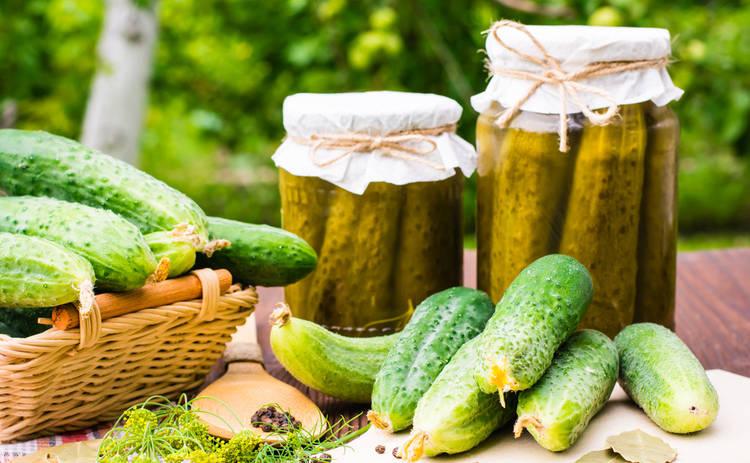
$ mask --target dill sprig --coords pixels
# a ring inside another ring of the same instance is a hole
[[[320,429],[306,430],[300,427],[271,429],[270,436],[280,439],[269,439],[278,443],[272,444],[265,441],[251,430],[243,430],[227,441],[210,435],[207,428],[198,418],[200,411],[193,407],[193,402],[183,395],[175,403],[162,396],[156,396],[125,411],[112,428],[105,436],[99,449],[97,461],[103,463],[307,463],[326,462],[325,452],[345,444],[365,432],[366,428],[351,432],[352,424],[356,417],[350,420],[341,419],[334,423],[325,421]]]

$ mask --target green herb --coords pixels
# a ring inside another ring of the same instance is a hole
[[[280,444],[269,444],[251,430],[242,430],[228,441],[211,436],[206,426],[199,421],[200,412],[192,407],[192,401],[183,395],[176,403],[162,397],[154,397],[141,404],[128,409],[106,435],[99,449],[99,463],[270,463],[293,462],[307,463],[317,461],[316,457],[328,450],[341,446],[365,432],[367,427],[350,433],[352,421],[341,420],[333,424],[323,423],[323,429],[310,431],[302,429],[272,428],[270,435],[282,437]]]

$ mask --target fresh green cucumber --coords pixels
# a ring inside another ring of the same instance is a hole
[[[522,271],[506,290],[486,328],[480,336],[482,360],[476,374],[476,380],[484,392],[526,390],[539,380],[552,361],[555,351],[575,330],[591,300],[593,291],[591,276],[584,266],[572,257],[556,254],[537,259]]]
[[[0,131],[0,188],[10,195],[48,196],[110,210],[137,225],[143,234],[174,229],[180,225],[189,225],[201,239],[201,248],[207,239],[207,228],[205,215],[198,205],[186,196],[162,182],[126,163],[88,148],[73,140],[39,131],[4,129]]]
[[[22,196],[24,197],[0,197],[0,231],[39,237],[55,242],[79,254],[90,262],[95,272],[98,288],[111,291],[123,291],[141,287],[156,270],[157,262],[143,237],[136,226],[112,212],[75,203],[42,197]]]
[[[350,338],[333,333],[312,322],[292,317],[289,307],[285,304],[280,304],[270,317],[272,325],[270,343],[273,351],[280,363],[298,380],[303,384],[333,397],[352,402],[366,403],[370,401],[376,374],[380,370],[387,354],[398,338],[399,334],[365,338]]]
[[[281,229],[265,225],[256,225],[220,218],[208,217],[209,237],[216,242],[226,240],[231,243],[228,247],[218,250],[211,256],[198,256],[198,266],[204,266],[216,269],[223,268],[229,269],[237,282],[263,286],[283,286],[296,282],[310,273],[316,266],[317,256],[313,248],[296,235]]]
[[[49,327],[38,323],[38,318],[51,318],[52,308],[42,308],[30,309],[26,308],[20,309],[0,308],[0,334],[5,334],[12,337],[19,338],[24,338],[41,333],[49,329]]]
[[[196,249],[199,244],[196,240],[196,236],[188,232],[183,232],[179,228],[175,230],[155,232],[144,235],[145,240],[156,258],[159,260],[167,259],[169,263],[168,277],[171,278],[184,274],[194,267],[196,260]]]
[[[0,307],[13,308],[33,308],[50,307],[79,301],[82,311],[90,310],[93,305],[93,285],[95,278],[92,266],[86,259],[56,243],[40,238],[0,232],[0,298]]]
[[[618,376],[618,353],[614,343],[603,333],[593,330],[582,330],[572,335],[558,350],[551,365],[536,384],[518,395],[517,420],[513,431],[517,439],[525,428],[543,448],[552,451],[562,451],[572,446],[588,425],[591,419],[605,404],[612,392]]]
[[[620,384],[630,397],[640,406],[653,422],[666,431],[674,433],[691,433],[707,428],[715,419],[718,413],[719,405],[717,393],[698,359],[676,334],[663,326],[651,323],[638,323],[626,327],[616,336],[615,341],[620,357]]]
[[[445,290],[432,295],[419,304],[412,318],[389,353],[382,368],[376,377],[372,397],[372,409],[368,414],[368,419],[377,427],[392,432],[399,431],[410,426],[418,402],[445,366],[461,346],[481,333],[494,310],[494,304],[484,292],[469,288],[457,287]]]
[[[475,338],[462,346],[441,372],[419,402],[413,420],[413,429],[409,438],[401,450],[402,456],[409,462],[414,462],[425,456],[433,456],[443,453],[454,454],[470,450],[487,438],[491,433],[512,419],[515,414],[515,394],[509,393],[505,396],[506,407],[502,406],[496,393],[486,393],[481,390],[470,373],[480,362],[479,338]]]

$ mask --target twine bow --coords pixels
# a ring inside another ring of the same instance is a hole
[[[425,157],[437,149],[437,143],[429,137],[456,131],[456,124],[450,124],[429,129],[419,129],[392,133],[384,135],[371,135],[359,133],[337,134],[314,134],[307,138],[297,137],[291,137],[293,142],[311,146],[309,154],[312,161],[317,167],[326,167],[338,161],[355,153],[367,153],[377,151],[389,156],[423,164],[438,170],[444,170],[445,166],[440,163],[433,162]],[[325,160],[319,159],[318,152],[322,149],[341,152],[336,155]]]
[[[524,25],[514,21],[504,20],[495,23],[489,31],[497,42],[508,51],[523,59],[538,65],[542,70],[538,73],[492,66],[489,71],[495,75],[533,81],[532,85],[526,93],[519,98],[513,106],[505,110],[498,118],[497,124],[504,129],[518,113],[525,102],[544,84],[556,85],[560,97],[559,148],[560,152],[567,152],[569,148],[568,139],[568,121],[567,110],[568,98],[593,125],[608,125],[618,114],[618,104],[610,93],[600,88],[579,82],[583,80],[635,70],[666,67],[669,62],[669,57],[647,60],[599,62],[593,62],[574,72],[565,72],[562,68],[560,61],[552,56],[542,44]],[[498,31],[503,28],[517,29],[529,38],[537,50],[541,53],[541,57],[530,55],[508,45],[501,39]],[[605,111],[600,113],[594,111],[578,97],[580,93],[595,94],[610,103]]]

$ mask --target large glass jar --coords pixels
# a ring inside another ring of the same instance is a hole
[[[507,123],[498,123],[508,109],[499,103],[503,96],[497,92],[494,100],[484,105],[477,124],[478,170],[477,244],[478,248],[478,286],[497,301],[518,273],[532,261],[547,254],[560,253],[575,257],[589,269],[594,283],[594,298],[581,323],[582,327],[594,328],[613,336],[631,322],[648,321],[674,327],[675,260],[676,256],[676,178],[679,125],[675,114],[666,106],[658,106],[651,101],[619,104],[617,116],[602,124],[579,112],[566,113],[567,151],[560,144],[560,115],[550,111],[546,114],[522,109]],[[552,38],[548,31],[529,29],[543,44]],[[607,83],[603,83],[605,90],[616,93]],[[605,109],[592,111],[601,116]]]
[[[582,122],[570,130],[571,148],[567,153],[559,152],[557,132],[537,132],[517,127],[499,129],[491,112],[481,115],[477,123],[478,173],[477,244],[478,248],[478,286],[497,300],[520,271],[535,259],[548,254],[559,253],[574,256],[591,271],[595,286],[594,299],[582,323],[612,335],[633,321],[652,321],[673,327],[675,271],[676,227],[675,207],[677,147],[679,128],[675,114],[668,108],[644,103],[622,106],[620,119],[606,126],[595,126]],[[521,115],[518,120],[554,119],[543,125],[555,125],[557,117],[546,115]]]
[[[451,100],[440,96],[390,92],[371,92],[362,94],[317,95],[293,95],[284,102],[284,119],[288,138],[273,157],[279,167],[283,227],[305,239],[318,253],[318,266],[307,278],[285,288],[285,297],[296,316],[314,321],[342,334],[353,336],[371,336],[400,330],[408,321],[416,305],[432,293],[461,284],[463,235],[462,206],[463,173],[469,175],[476,165],[476,153],[471,145],[457,137],[454,125],[461,113],[460,106]]]

